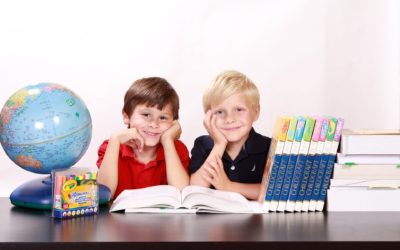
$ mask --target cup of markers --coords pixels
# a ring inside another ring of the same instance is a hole
[[[52,216],[56,218],[71,218],[79,216],[84,216],[93,215],[98,213],[99,200],[97,180],[97,172],[92,169],[80,168],[70,169],[63,171],[52,171],[53,183],[53,203]]]

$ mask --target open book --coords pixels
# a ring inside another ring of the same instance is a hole
[[[110,212],[121,211],[128,213],[265,213],[261,204],[255,201],[248,201],[245,197],[238,193],[218,190],[197,186],[187,186],[181,192],[176,187],[168,185],[160,185],[141,189],[125,190],[115,199],[110,209]]]

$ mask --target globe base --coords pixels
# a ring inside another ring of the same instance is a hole
[[[11,193],[10,198],[11,203],[16,206],[37,209],[48,210],[52,210],[52,190],[53,182],[51,176],[49,176],[36,179],[27,182],[23,184],[18,187]],[[99,184],[99,205],[106,204],[110,201],[111,195],[109,188],[103,185]]]

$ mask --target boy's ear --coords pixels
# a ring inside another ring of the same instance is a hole
[[[123,121],[125,125],[130,125],[130,119],[128,115],[124,112],[122,112],[123,117]]]
[[[254,110],[254,121],[257,121],[259,117],[260,113],[260,105],[257,105]]]

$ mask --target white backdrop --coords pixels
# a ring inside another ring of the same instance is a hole
[[[83,98],[91,113],[93,122],[93,137],[88,151],[75,166],[95,166],[97,147],[112,131],[124,128],[121,117],[124,92],[135,79],[150,76],[162,76],[174,85],[181,99],[180,121],[183,128],[182,139],[191,150],[194,138],[206,132],[202,126],[203,115],[201,101],[202,93],[213,77],[221,71],[227,69],[236,69],[246,74],[258,85],[261,96],[261,115],[254,128],[259,132],[270,137],[276,115],[323,114],[343,117],[347,128],[400,128],[400,19],[400,2],[395,0],[304,0],[216,1],[212,0],[196,1],[57,1],[51,0],[20,1],[0,1],[0,106],[4,103],[12,93],[24,86],[41,82],[54,82],[67,86]],[[18,168],[0,149],[0,196],[7,196],[19,184],[39,176]]]

